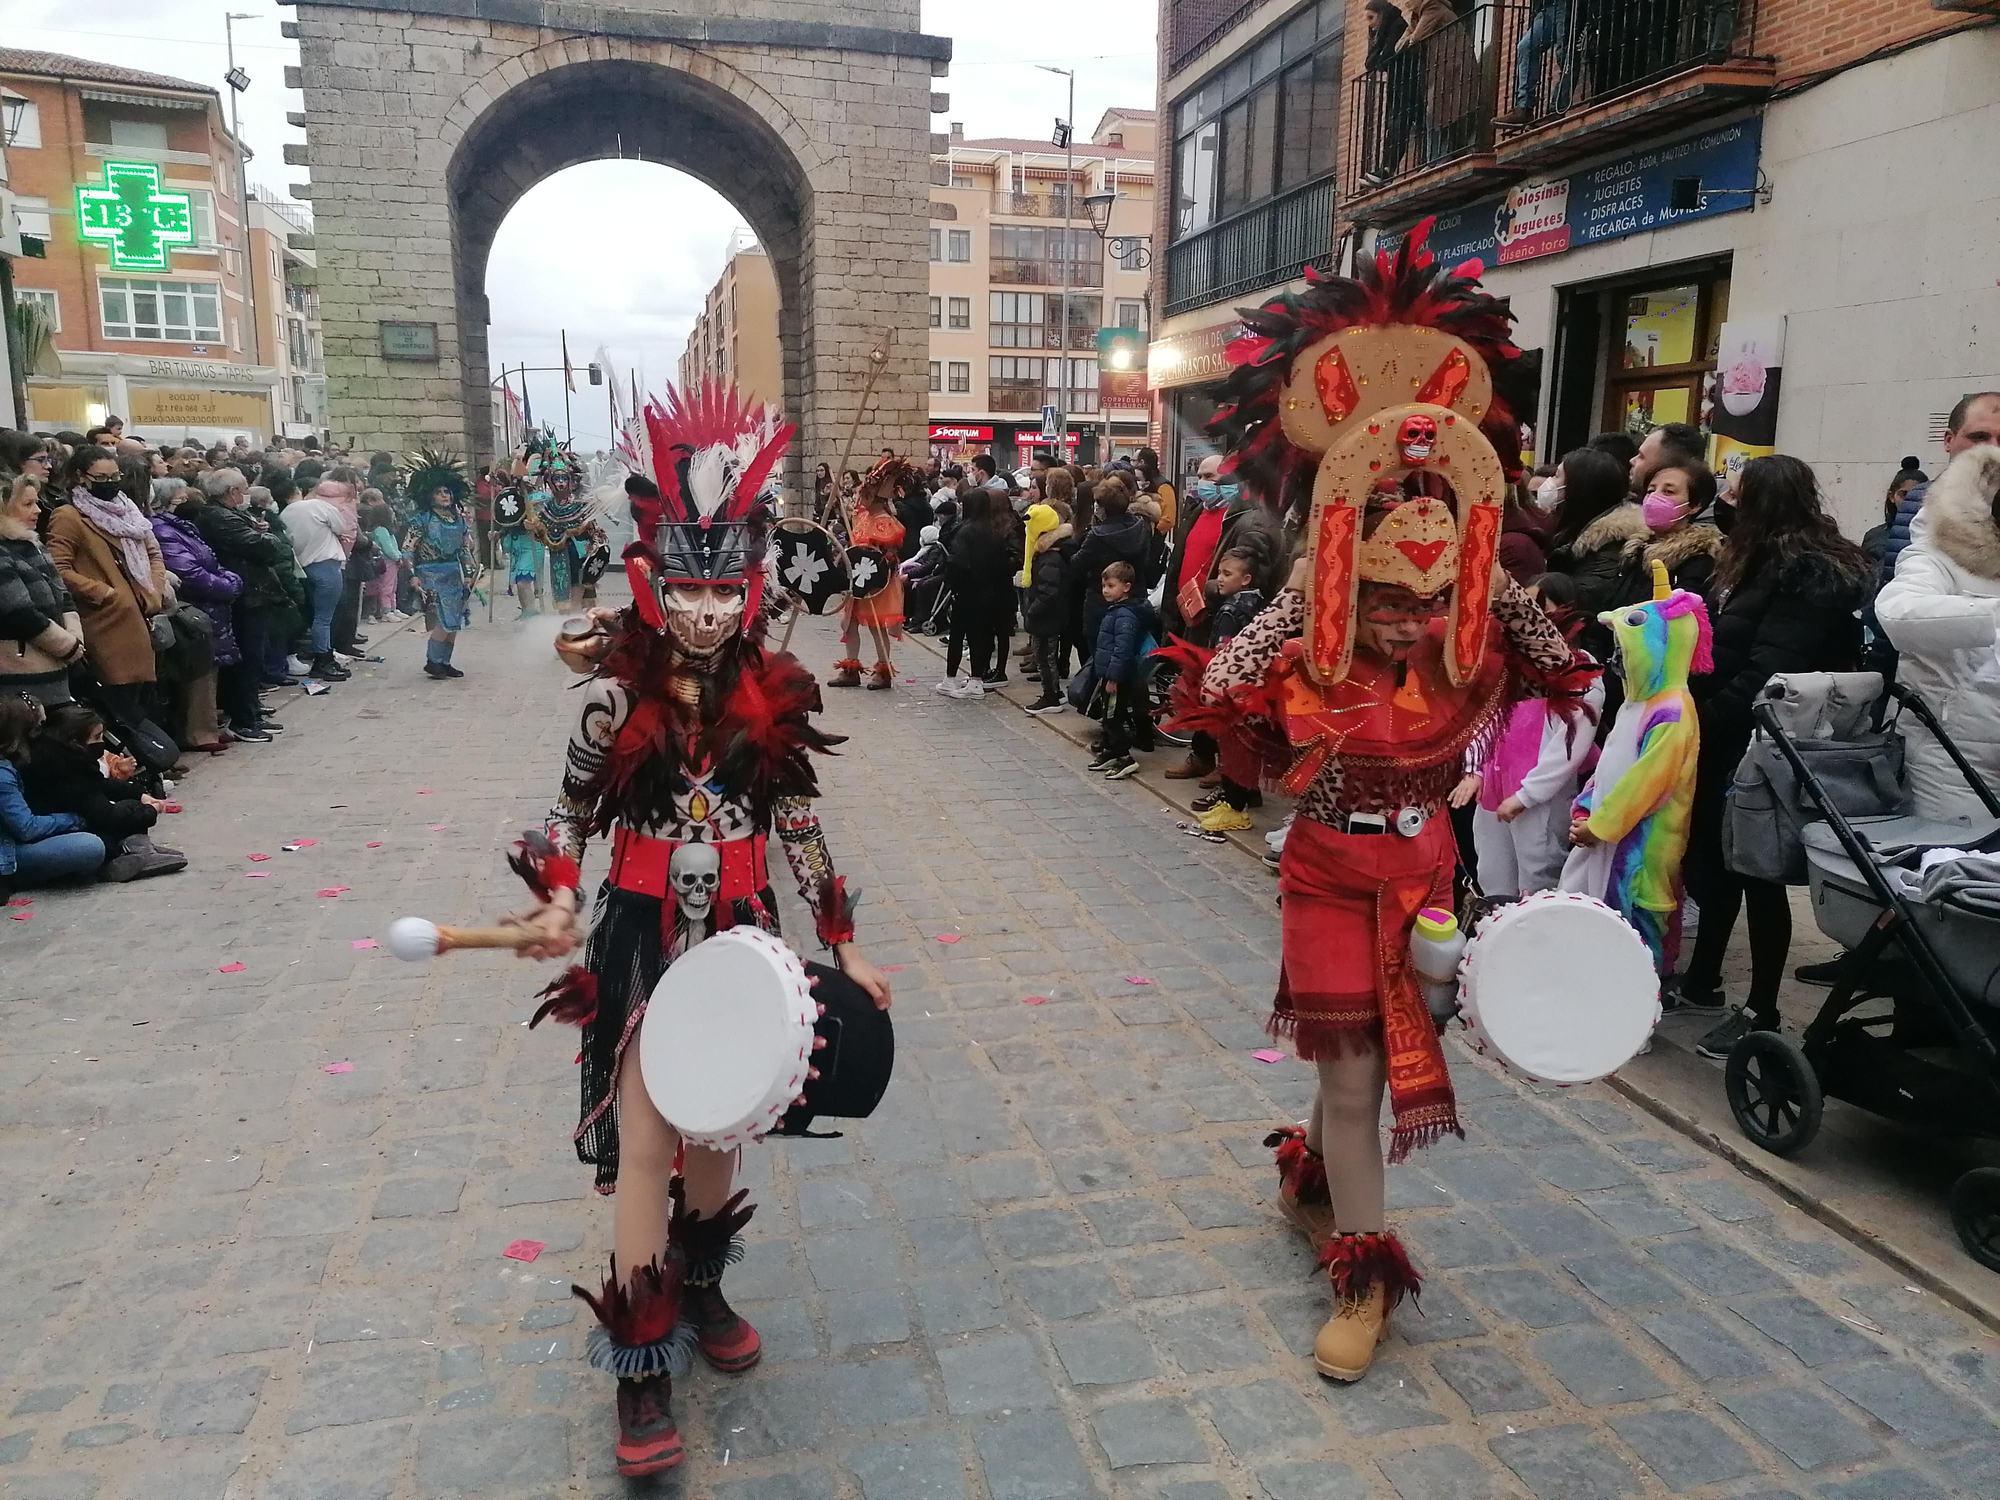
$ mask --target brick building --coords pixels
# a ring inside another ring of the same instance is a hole
[[[1721,464],[1776,447],[1812,463],[1849,531],[1877,521],[1883,488],[1904,454],[1935,466],[1944,414],[1963,392],[2000,385],[2000,200],[1985,164],[2000,136],[2000,4],[1996,0],[1463,0],[1399,51],[1371,57],[1366,9],[1272,1],[1167,0],[1162,4],[1162,98],[1175,123],[1176,220],[1162,225],[1171,243],[1152,380],[1183,393],[1161,411],[1170,437],[1177,426],[1191,454],[1202,386],[1183,372],[1218,362],[1228,309],[1193,298],[1212,280],[1207,246],[1231,235],[1255,235],[1256,193],[1284,190],[1297,101],[1277,88],[1275,125],[1244,91],[1292,66],[1286,40],[1317,16],[1322,45],[1338,60],[1331,217],[1298,247],[1326,265],[1349,247],[1384,247],[1430,214],[1432,248],[1445,260],[1484,261],[1488,286],[1512,299],[1519,343],[1541,357],[1535,448],[1557,455],[1604,429],[1694,421],[1707,429]],[[1226,301],[1240,304],[1257,294],[1246,276]],[[1323,33],[1331,11],[1343,34],[1329,45]]]
[[[704,378],[732,380],[747,397],[764,404],[783,401],[781,352],[778,338],[779,306],[775,273],[762,246],[741,230],[730,243],[724,269],[707,295],[678,365],[678,385],[687,390]]]
[[[138,70],[54,54],[0,48],[0,96],[13,224],[23,249],[11,264],[13,300],[40,303],[54,326],[59,369],[27,376],[27,423],[40,430],[81,429],[112,413],[125,417],[128,433],[157,441],[227,439],[239,433],[260,438],[274,433],[274,369],[258,357],[245,252],[246,222],[239,196],[238,144],[230,137],[215,89]],[[133,218],[159,232],[119,238]]]

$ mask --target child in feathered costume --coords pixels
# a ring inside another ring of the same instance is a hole
[[[612,1273],[599,1294],[585,1294],[602,1322],[589,1339],[590,1363],[618,1377],[618,1470],[629,1477],[656,1473],[681,1461],[682,1445],[669,1408],[671,1381],[695,1344],[714,1368],[736,1373],[758,1362],[759,1336],[725,1301],[719,1284],[752,1208],[731,1191],[736,1154],[684,1143],[653,1104],[638,1074],[639,1038],[652,989],[687,935],[669,869],[677,849],[704,844],[720,884],[703,906],[703,924],[752,924],[776,936],[779,916],[767,869],[767,843],[774,832],[838,970],[808,964],[824,998],[828,985],[857,984],[886,1009],[889,985],[855,947],[851,899],[834,868],[812,805],[818,789],[811,756],[839,743],[810,722],[820,705],[816,684],[794,658],[765,649],[765,540],[772,519],[768,479],[793,431],[746,412],[733,389],[710,384],[648,405],[644,421],[656,494],[633,498],[639,537],[623,554],[635,601],[625,612],[592,617],[603,631],[558,645],[573,668],[595,672],[569,740],[564,777],[546,832],[523,841],[516,862],[539,902],[521,921],[543,934],[527,956],[558,957],[575,947],[580,858],[591,835],[609,836],[611,871],[598,896],[583,963],[548,988],[541,1014],[582,1026],[582,1113],[574,1138],[580,1159],[595,1165],[597,1191],[616,1194]]]
[[[1697,711],[1687,686],[1690,674],[1712,671],[1710,618],[1698,594],[1668,588],[1665,565],[1653,561],[1654,599],[1599,615],[1617,639],[1625,693],[1595,771],[1576,800],[1570,835],[1574,847],[1565,864],[1560,888],[1598,898],[1617,911],[1644,937],[1662,977],[1672,972],[1679,949],[1683,860],[1694,798],[1700,735]]]
[[[1520,466],[1518,428],[1505,396],[1516,360],[1506,304],[1479,290],[1477,263],[1447,271],[1424,249],[1425,223],[1399,249],[1365,261],[1359,280],[1324,278],[1243,315],[1247,334],[1231,343],[1227,405],[1211,427],[1252,492],[1305,521],[1307,551],[1268,607],[1214,656],[1177,642],[1179,723],[1215,734],[1259,733],[1298,808],[1281,857],[1282,963],[1270,1029],[1319,1069],[1320,1087],[1308,1124],[1275,1132],[1283,1209],[1315,1242],[1335,1304],[1313,1347],[1319,1373],[1348,1381],[1366,1374],[1393,1306],[1420,1281],[1384,1216],[1384,1161],[1378,1121],[1385,1085],[1393,1115],[1390,1160],[1461,1128],[1439,1038],[1410,963],[1410,936],[1420,908],[1449,902],[1455,858],[1446,802],[1468,748],[1497,734],[1511,699],[1534,690],[1577,710],[1590,674],[1543,612],[1496,566],[1504,493]]]

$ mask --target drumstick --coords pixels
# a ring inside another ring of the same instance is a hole
[[[404,917],[391,924],[388,936],[389,947],[396,957],[411,962],[418,962],[455,949],[501,949],[516,950],[546,941],[546,934],[528,927],[462,928],[437,925],[418,917]]]

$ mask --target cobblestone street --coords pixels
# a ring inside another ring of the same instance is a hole
[[[2000,1346],[1988,1331],[1606,1089],[1533,1090],[1449,1045],[1467,1132],[1389,1173],[1391,1215],[1429,1281],[1360,1385],[1320,1381],[1307,1355],[1329,1300],[1302,1240],[1277,1217],[1265,1130],[1308,1109],[1308,1068],[1256,1060],[1277,964],[1275,880],[1241,850],[1189,840],[1145,789],[1084,775],[1085,751],[1007,704],[936,698],[937,661],[910,644],[894,693],[829,693],[829,724],[854,738],[821,772],[834,857],[864,894],[861,941],[894,980],[899,1074],[877,1115],[840,1138],[752,1149],[745,1169],[761,1205],[728,1292],[766,1339],[763,1365],[735,1379],[699,1367],[674,1393],[689,1461],[651,1488],[613,1475],[611,1382],[581,1362],[589,1315],[568,1289],[601,1276],[611,1222],[568,1142],[576,1113],[572,1033],[523,1028],[544,973],[482,953],[407,967],[370,944],[402,913],[467,923],[522,904],[501,851],[549,805],[574,704],[543,622],[478,626],[459,642],[464,682],[425,682],[418,631],[378,635],[386,660],[325,697],[284,705],[285,737],[198,766],[167,836],[193,859],[180,877],[42,894],[0,933],[0,1266],[0,1495],[48,1500],[365,1500],[661,1494],[731,1500],[1053,1500],[1089,1494],[1183,1500],[1989,1499],[2000,1492]],[[796,644],[822,677],[836,651],[817,623]],[[502,1256],[519,1239],[546,1245],[531,1265]],[[787,931],[811,931],[787,890]]]

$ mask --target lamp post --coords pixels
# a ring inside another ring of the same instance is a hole
[[[233,24],[234,20],[259,18],[255,13],[225,13],[228,66],[225,81],[230,86],[231,134],[237,162],[241,245],[240,269],[245,283],[246,302],[251,329],[250,347],[254,363],[262,366],[261,331],[257,291],[257,273],[252,254],[251,214],[245,166],[246,149],[241,136],[239,118],[239,96],[251,84],[248,75],[235,64],[233,42]]]
[[[1041,70],[1064,76],[1068,81],[1068,111],[1058,126],[1057,137],[1065,152],[1066,171],[1063,194],[1062,286],[1061,311],[1058,338],[1059,361],[1055,403],[1058,417],[1057,458],[1068,461],[1069,382],[1068,377],[1069,353],[1068,348],[1072,271],[1070,238],[1074,179],[1073,129],[1074,125],[1075,71],[1048,65],[1037,65]]]
[[[1107,237],[1112,211],[1121,195],[1112,190],[1087,196],[1082,200],[1092,227],[1122,269],[1146,270],[1152,261],[1150,247],[1145,236],[1127,236]]]

